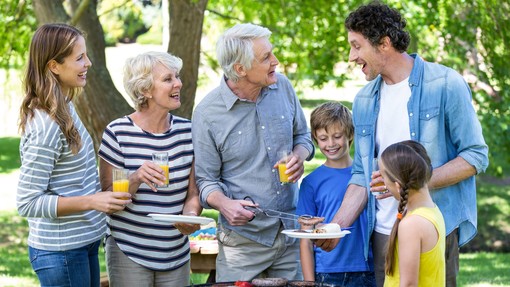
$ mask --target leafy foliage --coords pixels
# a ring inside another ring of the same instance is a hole
[[[126,0],[111,0],[107,1],[99,1],[98,14],[104,29],[106,45],[110,46],[114,45],[118,42],[134,42],[138,36],[148,31],[152,22],[148,17],[144,17],[144,7],[143,2]]]
[[[442,62],[464,73],[471,87],[486,141],[489,146],[491,164],[488,170],[493,174],[501,175],[508,171],[510,159],[510,112],[508,108],[510,101],[510,71],[508,67],[510,56],[510,2],[504,1],[486,0],[482,1],[445,0],[438,1],[439,15],[438,24],[444,44],[445,57]]]
[[[490,148],[490,165],[489,170],[490,174],[502,175],[510,166],[510,112],[508,108],[510,101],[510,70],[507,63],[510,58],[510,5],[509,1],[483,0],[468,1],[462,0],[402,1],[397,0],[386,0],[387,4],[399,10],[408,22],[407,28],[413,38],[408,53],[418,53],[426,60],[441,63],[458,71],[464,75],[472,89],[475,106],[482,124],[486,141]],[[350,69],[339,69],[337,63],[348,61],[349,47],[343,22],[348,13],[365,1],[243,1],[241,6],[237,1],[220,0],[210,4],[208,8],[213,12],[219,22],[228,27],[239,22],[251,22],[268,27],[273,33],[271,40],[284,71],[299,89],[309,85],[320,87],[329,81],[333,81],[340,85],[350,77]]]
[[[468,80],[473,92],[474,103],[483,127],[485,139],[489,146],[490,160],[489,173],[499,175],[505,174],[510,166],[510,110],[510,70],[507,65],[510,58],[510,2],[491,0],[445,0],[413,1],[385,0],[389,5],[401,11],[408,23],[407,27],[412,37],[409,53],[417,52],[426,60],[442,63],[462,73]],[[298,92],[307,86],[321,87],[330,81],[340,86],[351,77],[352,66],[341,64],[348,61],[349,47],[343,22],[348,13],[367,1],[359,0],[350,1],[344,0],[335,1],[321,0],[312,1],[282,0],[218,0],[209,2],[205,16],[203,35],[208,43],[215,43],[218,35],[228,27],[240,22],[251,22],[268,27],[273,33],[271,40],[275,48],[275,53],[280,61],[280,67],[294,83]],[[0,27],[0,67],[19,66],[26,52],[32,32],[36,26],[30,0],[5,0],[0,8],[0,19],[4,25]],[[162,0],[144,1],[118,0],[104,1],[100,2],[99,14],[106,13],[101,17],[106,37],[112,44],[120,39],[133,39],[151,26]],[[202,45],[202,64],[219,71],[212,45]]]
[[[213,12],[212,16],[224,25],[223,28],[232,26],[236,23],[243,22],[250,22],[267,27],[272,31],[271,41],[274,47],[274,51],[280,62],[280,67],[283,71],[293,82],[298,87],[310,86],[321,87],[327,82],[332,81],[340,85],[348,78],[348,73],[338,73],[337,63],[347,61],[349,51],[346,38],[347,34],[344,27],[343,22],[348,13],[353,7],[357,7],[362,1],[330,1],[326,0],[308,1],[242,1],[242,5],[236,1],[222,0],[211,2],[207,9]]]
[[[4,0],[0,6],[0,29],[0,68],[18,67],[22,65],[29,45],[32,34],[37,25],[30,0]]]

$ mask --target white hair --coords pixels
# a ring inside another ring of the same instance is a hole
[[[182,67],[182,60],[174,55],[164,52],[150,51],[138,55],[134,57],[127,59],[124,68],[124,76],[123,81],[125,90],[133,100],[135,105],[135,109],[139,110],[147,106],[147,99],[143,94],[151,89],[154,83],[153,73],[153,69],[158,63],[163,65],[169,69],[179,73]]]
[[[239,77],[234,69],[234,64],[238,63],[244,66],[247,70],[251,69],[251,64],[254,58],[253,47],[253,40],[260,38],[269,38],[271,31],[264,27],[249,23],[237,24],[223,33],[218,40],[216,47],[217,58],[219,63],[223,70],[226,77],[234,82],[238,81]]]

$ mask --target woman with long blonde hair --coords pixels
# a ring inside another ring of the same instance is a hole
[[[21,165],[17,193],[17,207],[20,215],[28,218],[30,230],[28,240],[30,262],[40,281],[41,286],[99,286],[100,275],[98,257],[98,248],[106,230],[105,212],[110,213],[122,210],[131,200],[120,199],[125,195],[109,192],[101,192],[92,140],[77,114],[71,100],[79,94],[86,83],[86,76],[91,63],[87,56],[84,36],[79,30],[66,24],[45,24],[38,28],[32,39],[26,73],[24,80],[24,97],[20,110],[20,122],[21,140],[20,145]]]

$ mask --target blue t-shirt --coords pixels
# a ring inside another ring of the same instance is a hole
[[[341,169],[333,168],[322,165],[315,170],[303,179],[300,188],[298,204],[296,213],[300,215],[306,214],[314,216],[325,217],[324,223],[330,223],[340,206],[344,197],[351,175],[351,167]],[[366,210],[364,210],[356,221],[352,225],[351,233],[342,238],[336,248],[330,252],[326,252],[319,248],[314,247],[315,261],[315,272],[322,273],[355,272],[373,271],[372,253],[370,249],[368,262],[364,258],[364,243],[363,236],[367,236],[367,223]]]

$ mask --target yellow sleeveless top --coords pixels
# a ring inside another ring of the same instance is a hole
[[[445,287],[445,281],[445,225],[443,216],[438,207],[437,206],[433,208],[421,207],[410,212],[405,216],[416,215],[423,217],[431,222],[435,227],[439,234],[438,241],[433,249],[420,255],[419,275],[418,286],[430,286]],[[386,275],[385,278],[384,287],[398,287],[400,283],[398,251],[398,241],[396,241],[396,245],[394,257],[395,260],[393,276]]]

